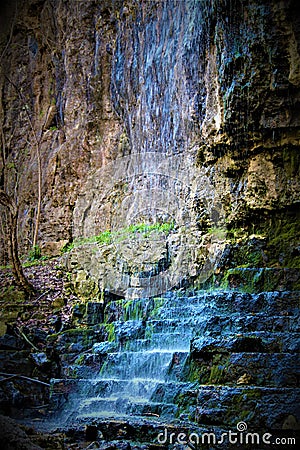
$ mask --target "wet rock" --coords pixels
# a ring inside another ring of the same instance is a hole
[[[85,304],[81,303],[82,304],[78,304],[74,305],[73,310],[73,317],[79,318],[83,318],[84,314],[85,314],[86,306]]]
[[[78,353],[78,354],[82,351],[84,350],[84,346],[79,342],[75,343],[71,343],[68,347],[67,351],[70,353]]]
[[[59,333],[48,336],[48,343],[52,345],[57,352],[67,353],[69,346],[75,344],[80,345],[82,349],[86,350],[92,348],[93,344],[99,340],[99,331],[86,327],[82,327],[77,329],[73,328]]]
[[[94,344],[92,349],[93,353],[98,354],[102,354],[104,355],[108,353],[109,352],[111,352],[116,349],[116,345],[114,342],[110,342],[106,341],[104,342],[102,342]]]
[[[200,357],[208,357],[209,354],[218,353],[241,352],[264,352],[265,348],[260,338],[252,337],[226,337],[218,339],[210,337],[200,338],[196,338],[192,340],[191,347],[191,353],[195,358]]]
[[[39,353],[31,353],[30,356],[36,365],[38,367],[42,369],[51,364],[49,363],[51,363],[46,354],[47,353],[41,352]]]
[[[52,315],[49,320],[49,324],[53,326],[53,331],[55,332],[59,332],[61,330],[62,326],[62,319],[60,315]]]
[[[145,332],[146,322],[145,321],[137,320],[129,320],[125,322],[117,322],[115,328],[115,332],[117,339],[120,343],[127,342],[125,341],[130,340],[144,337]]]
[[[87,425],[85,429],[85,437],[87,441],[95,441],[97,439],[98,435],[98,430],[96,426],[92,425]]]
[[[103,303],[92,302],[88,302],[86,307],[85,320],[88,325],[94,325],[98,323],[102,323],[104,318],[104,307]]]
[[[0,350],[3,350],[24,349],[24,342],[19,338],[15,336],[7,334],[2,335],[4,336],[0,336]]]

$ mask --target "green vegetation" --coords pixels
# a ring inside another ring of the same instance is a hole
[[[211,368],[210,374],[208,382],[210,384],[221,384],[224,380],[224,374],[225,370],[224,366],[220,365],[213,365]]]
[[[212,235],[219,239],[224,239],[226,236],[226,229],[221,227],[212,227],[207,230],[208,232],[208,234]]]
[[[64,253],[71,251],[74,248],[78,247],[82,245],[91,244],[108,245],[115,241],[120,241],[132,238],[138,234],[145,238],[149,237],[153,232],[163,233],[167,235],[174,229],[174,222],[166,222],[162,223],[158,223],[150,224],[141,223],[128,226],[119,230],[113,231],[107,230],[103,232],[98,235],[85,238],[80,238],[76,239],[71,243],[65,246],[62,251]]]
[[[11,302],[13,302],[13,304],[21,303],[21,304],[25,302],[26,297],[23,290],[20,290],[18,287],[14,286],[9,286],[7,287],[1,288],[0,293],[0,301]]]
[[[37,260],[41,258],[41,250],[39,246],[37,245],[36,245],[29,251],[28,260],[28,261],[32,261],[30,262]]]
[[[268,214],[263,217],[254,217],[249,221],[249,225],[244,224],[241,228],[235,227],[228,230],[227,237],[231,242],[231,255],[230,268],[300,268],[299,238],[300,240],[300,212],[287,210],[286,211]]]
[[[104,325],[105,329],[107,333],[107,341],[111,342],[115,341],[116,338],[115,333],[115,324],[113,323],[107,323],[105,324]]]

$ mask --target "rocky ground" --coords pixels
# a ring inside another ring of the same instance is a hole
[[[66,437],[62,434],[37,433],[34,424],[48,414],[49,392],[49,379],[60,375],[59,357],[47,341],[47,336],[67,328],[71,326],[72,316],[72,305],[78,300],[71,292],[68,277],[61,262],[61,258],[53,258],[25,268],[25,273],[35,287],[35,295],[28,299],[15,287],[11,271],[7,269],[0,269],[0,303],[1,307],[0,318],[1,335],[0,340],[0,414],[0,445],[1,449],[22,449],[27,450],[72,448],[66,444]],[[32,427],[19,425],[12,418],[21,423],[24,419],[29,423],[32,416]]]

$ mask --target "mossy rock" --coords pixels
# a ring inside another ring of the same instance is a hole
[[[223,288],[238,289],[244,292],[255,293],[260,292],[292,290],[298,290],[300,283],[300,272],[298,269],[284,268],[280,269],[270,268],[250,268],[238,267],[233,269],[229,269],[225,274],[222,281]]]

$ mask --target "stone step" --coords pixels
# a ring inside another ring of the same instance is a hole
[[[194,361],[191,372],[188,376],[198,380],[200,384],[208,384],[215,383],[225,385],[230,385],[235,384],[246,385],[253,384],[257,386],[269,386],[286,387],[299,386],[300,375],[299,358],[299,354],[279,353],[254,353],[248,352],[244,353],[219,354],[212,354],[210,361],[206,354],[203,359],[199,358]],[[185,375],[181,372],[181,376]]]
[[[227,335],[228,339],[237,337],[254,338],[258,339],[258,341],[262,342],[265,351],[279,353],[279,352],[288,353],[300,353],[300,333],[292,332],[275,332],[277,333],[266,331],[252,331],[254,332],[236,333],[238,334]],[[208,335],[216,339],[220,335],[216,333],[212,333]]]
[[[175,416],[178,407],[174,404],[160,403],[151,402],[144,398],[132,397],[124,394],[119,396],[114,395],[110,397],[93,397],[86,400],[82,400],[77,406],[76,411],[76,419],[99,416],[108,417],[110,414],[113,418],[115,414],[119,416],[122,415],[147,416],[166,417]]]
[[[294,341],[299,338],[299,333],[274,333],[263,331],[258,332],[240,333],[228,334],[221,337],[217,334],[214,334],[195,337],[191,342],[191,355],[193,359],[207,357],[210,359],[209,354],[229,353],[243,353],[247,352],[268,353],[299,353],[299,341]]]
[[[255,331],[227,335],[228,340],[236,338],[239,334],[246,338],[255,338],[262,343],[262,348],[269,352],[276,352],[291,353],[300,352],[300,334],[293,332],[283,332]],[[91,353],[81,354],[77,357],[73,354],[66,354],[62,359],[62,369],[64,376],[69,377],[89,378],[93,375],[98,375],[101,368],[106,358],[107,354],[105,350],[101,353],[96,349],[96,353]],[[144,350],[148,351],[151,350],[151,346],[158,347],[161,342],[165,342],[165,350],[187,352],[190,346],[190,342],[193,336],[192,332],[186,334],[182,338],[182,333],[166,334],[162,333],[154,333],[152,340],[148,339],[140,339],[129,342],[126,346],[129,351],[133,351],[140,352]],[[217,326],[217,330],[213,330],[206,334],[208,339],[214,338],[217,339],[220,334]],[[105,343],[94,344],[96,347]],[[199,339],[196,335],[194,342]],[[103,349],[107,348],[103,344]]]
[[[297,305],[290,305],[287,298],[285,302],[282,302],[280,298],[274,299],[272,303],[267,303],[266,300],[264,306],[258,297],[254,303],[253,299],[246,307],[244,301],[239,303],[236,299],[233,304],[226,304],[218,305],[216,301],[215,304],[207,305],[201,300],[199,304],[184,304],[176,306],[169,306],[165,309],[164,307],[156,317],[165,320],[176,320],[186,318],[197,320],[195,319],[199,317],[207,317],[217,315],[222,316],[230,314],[231,316],[255,314],[272,315],[270,316],[283,315],[288,315],[290,316],[297,315],[299,311],[299,298],[297,301]]]
[[[196,312],[205,314],[216,311],[219,313],[224,312],[240,312],[242,313],[263,312],[274,315],[280,314],[284,311],[290,314],[298,313],[300,305],[300,291],[278,291],[262,292],[254,294],[232,290],[228,291],[224,290],[218,290],[216,291],[208,291],[198,292],[195,296],[178,297],[174,296],[166,299],[164,304],[158,313],[163,318],[168,318],[168,311],[173,312],[172,308],[176,308],[178,312],[183,309],[182,313],[185,314],[185,308]]]
[[[129,350],[109,353],[105,355],[91,353],[87,353],[81,357],[75,358],[71,356],[71,361],[68,357],[62,365],[62,374],[68,378],[90,378],[95,376],[125,378],[137,377],[137,373],[141,373],[144,378],[155,371],[157,376],[161,378],[162,374],[169,370],[169,366],[172,362],[175,354],[177,359],[177,370],[179,366],[179,361],[185,360],[189,352],[188,349],[176,351],[169,349],[162,350],[152,349],[132,351]]]
[[[169,379],[177,379],[183,367],[189,352],[187,351],[176,351],[164,351],[161,356],[159,351],[156,356],[154,352],[147,352],[154,356],[143,362],[143,356],[145,353],[141,351],[137,352],[115,353],[108,354],[106,359],[107,367],[96,364],[100,355],[88,354],[85,355],[84,364],[76,365],[67,365],[62,372],[68,378],[72,378],[76,379],[80,378],[111,379],[132,379],[149,378],[150,375],[157,380],[162,380],[162,374]],[[129,358],[128,366],[124,368],[119,366],[119,362],[127,359]],[[140,365],[135,367],[137,360]],[[100,363],[103,364],[102,358]]]
[[[59,404],[61,409],[67,403],[67,410],[72,411],[78,411],[79,405],[83,405],[87,406],[94,401],[108,402],[108,406],[104,407],[106,412],[108,410],[109,402],[113,402],[119,399],[127,398],[131,400],[155,403],[174,404],[173,400],[178,393],[187,383],[174,381],[162,382],[158,380],[148,379],[118,380],[120,379],[67,379],[51,379],[51,401],[52,407],[57,407]],[[157,393],[156,397],[153,397],[153,392]]]
[[[190,344],[190,339],[192,338],[193,334],[192,330],[190,330],[184,335],[180,332],[174,332],[170,333],[162,332],[152,334],[151,338],[140,339],[135,341],[129,342],[126,345],[126,350],[135,351],[151,350],[151,348],[159,348],[163,342],[163,347],[165,350],[176,351],[188,351]]]
[[[152,417],[156,417],[162,419],[171,419],[175,417],[178,411],[178,407],[174,404],[160,403],[154,403],[148,402],[143,405],[134,403],[127,409],[127,414],[137,416]]]
[[[240,386],[200,385],[193,392],[193,396],[189,395],[190,387],[182,388],[177,400],[179,404],[180,416],[181,419],[188,418],[200,424],[208,424],[207,420],[208,415],[213,416],[213,410],[217,408],[218,414],[218,419],[224,426],[236,424],[241,421],[245,421],[247,425],[254,429],[266,428],[270,429],[275,428],[282,428],[283,422],[288,416],[299,417],[300,393],[300,388],[285,388],[253,386]],[[271,406],[276,404],[276,409]],[[221,416],[220,411],[224,411]]]
[[[155,387],[150,398],[151,402],[160,402],[173,403],[180,404],[180,397],[182,392],[186,402],[188,402],[188,399],[192,399],[191,402],[193,405],[196,401],[197,393],[198,393],[197,389],[198,383],[194,382],[181,382],[167,381],[162,383],[158,383]]]
[[[179,389],[187,383],[173,380],[166,382],[149,378],[149,379],[138,378],[129,380],[127,379],[115,379],[111,378],[105,379],[66,379],[50,379],[51,389],[51,396],[52,400],[56,396],[63,396],[67,399],[83,398],[99,396],[100,397],[107,397],[113,395],[121,396],[126,392],[132,396],[150,398],[155,389],[167,385],[172,391]]]
[[[160,380],[138,378],[129,380],[127,379],[116,379],[112,378],[102,379],[87,378],[79,379],[67,379],[64,378],[60,379],[50,379],[52,397],[56,395],[63,395],[72,399],[77,396],[87,398],[88,395],[92,397],[97,396],[102,397],[112,395],[112,393],[120,393],[120,395],[125,392],[131,392],[131,395],[148,397]]]
[[[245,380],[246,384],[252,384],[262,386],[272,386],[282,387],[299,386],[300,375],[299,354],[281,353],[231,353],[225,373],[224,383],[229,383],[235,380],[242,382],[241,378],[246,374],[247,376]]]
[[[116,412],[118,415],[123,414],[123,415],[127,414],[129,409],[134,405],[140,405],[141,408],[147,404],[147,400],[145,398],[133,397],[129,395],[128,396],[124,390],[123,395],[120,392],[119,395],[114,394],[108,397],[90,397],[87,399],[83,399],[77,404],[76,411],[77,417],[81,417],[90,415],[94,416],[94,415],[103,413],[105,416],[109,412]]]
[[[190,316],[189,318],[167,319],[149,320],[146,325],[146,333],[153,336],[156,333],[164,333],[168,334],[179,333],[187,333],[189,338],[193,333],[203,334],[209,332],[218,332],[223,334],[230,332],[270,331],[275,332],[300,332],[300,321],[299,317],[283,315],[277,316],[270,316],[263,313],[243,314],[236,313],[229,315],[208,315],[204,317],[196,317]]]
[[[139,377],[147,378],[149,375],[153,378],[158,379],[163,379],[171,361],[174,352],[170,350],[163,350],[151,349],[153,350],[135,352],[125,351],[117,353],[109,353],[100,371],[100,376],[106,378],[112,376],[115,378],[128,379]]]
[[[232,290],[216,290],[212,291],[201,291],[193,296],[176,296],[176,294],[167,295],[159,300],[163,305],[156,311],[155,316],[164,319],[168,319],[182,317],[187,317],[212,314],[235,313],[237,312],[246,314],[263,312],[270,315],[279,315],[288,313],[289,315],[298,314],[300,303],[300,291],[277,291],[254,293],[249,293]],[[132,313],[128,308],[126,315],[127,319],[144,319],[146,305],[143,309],[139,304],[142,300],[135,300]],[[141,309],[137,314],[136,309]]]

